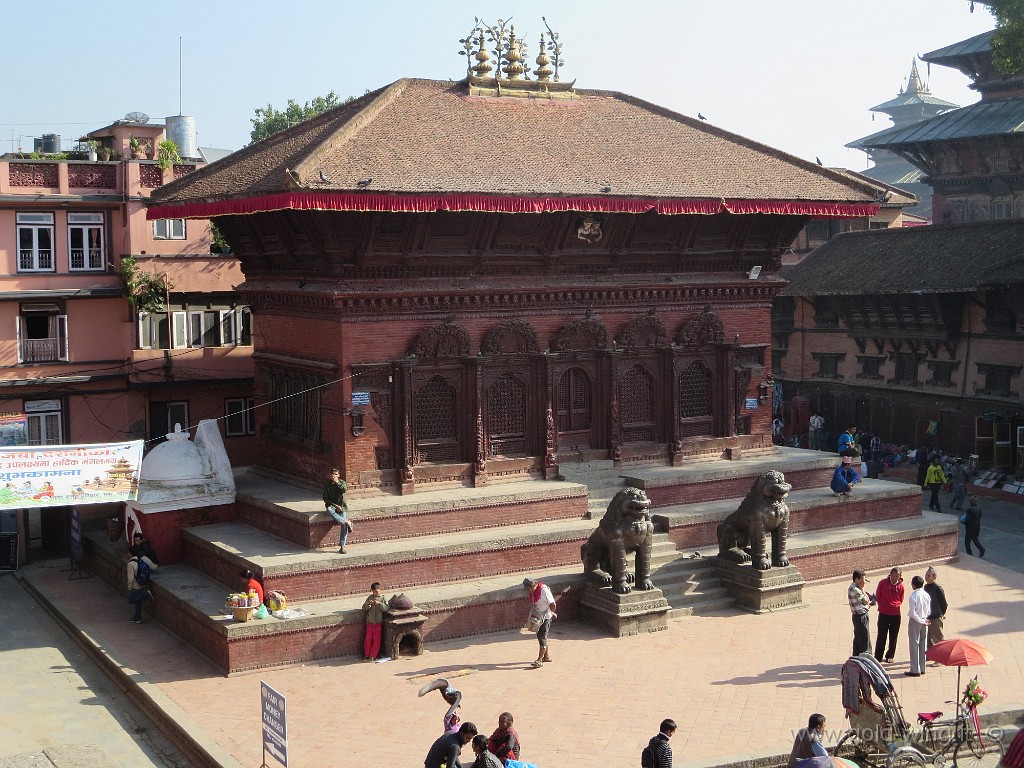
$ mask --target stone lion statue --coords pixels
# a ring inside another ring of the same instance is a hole
[[[739,563],[751,562],[756,570],[769,570],[772,566],[781,567],[790,565],[786,555],[789,509],[785,500],[793,487],[785,481],[784,473],[777,471],[766,471],[755,480],[750,491],[735,512],[729,515],[716,529],[719,546],[719,557]],[[772,539],[772,554],[770,562],[766,552],[766,537],[770,532]]]
[[[624,594],[631,592],[631,582],[640,590],[649,590],[655,588],[650,579],[653,526],[650,513],[650,501],[643,490],[628,486],[617,493],[609,505],[597,528],[581,547],[581,556],[585,574],[591,574],[605,585],[611,585],[615,593]],[[627,553],[635,552],[635,573],[628,570],[626,562]]]

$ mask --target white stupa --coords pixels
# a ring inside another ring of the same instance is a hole
[[[166,435],[167,440],[153,449],[142,461],[137,501],[126,503],[128,509],[147,514],[165,511],[205,507],[233,503],[235,499],[235,483],[231,468],[216,421],[204,420],[197,426],[195,440],[189,440],[189,433],[181,430],[181,426],[176,423],[174,431]]]

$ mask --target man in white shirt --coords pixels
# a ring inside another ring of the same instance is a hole
[[[824,443],[823,435],[824,419],[817,411],[813,411],[808,421],[809,431],[809,447],[813,450],[821,450]]]
[[[523,586],[531,603],[531,618],[536,618],[541,621],[536,635],[539,643],[539,652],[538,657],[531,665],[536,668],[541,667],[543,662],[551,662],[548,645],[548,636],[552,619],[557,617],[555,599],[549,587],[538,580],[526,578],[523,582]]]
[[[927,648],[927,633],[930,622],[928,617],[931,613],[931,598],[923,588],[925,583],[923,578],[919,576],[914,576],[911,583],[913,590],[909,599],[909,611],[908,616],[909,622],[910,670],[904,674],[914,677],[925,675],[925,656]]]

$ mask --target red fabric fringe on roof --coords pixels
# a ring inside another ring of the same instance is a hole
[[[724,212],[736,214],[762,213],[768,214],[807,215],[818,218],[849,218],[875,215],[879,208],[879,204],[765,200],[727,200],[628,199],[599,197],[508,197],[468,194],[427,196],[320,192],[290,192],[265,196],[213,202],[156,205],[148,209],[146,219],[188,218],[209,218],[222,215],[239,215],[279,210],[332,210],[428,213],[438,211],[477,211],[507,213],[537,213],[567,211],[638,214],[653,211],[662,214],[715,214]]]

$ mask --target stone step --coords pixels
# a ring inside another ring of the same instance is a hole
[[[362,593],[372,572],[380,581],[403,587],[467,578],[479,578],[540,567],[557,567],[579,562],[579,549],[599,522],[575,517],[402,538],[363,541],[363,525],[358,519],[345,556],[329,549],[311,550],[239,522],[194,527],[181,533],[186,562],[228,585],[240,569],[249,568],[262,578],[269,589],[279,589],[298,598],[307,599]],[[860,485],[857,500],[837,500],[817,489],[790,493],[790,532],[841,526],[848,522],[889,520],[901,516],[920,516],[919,495],[914,487],[871,479]],[[739,506],[736,498],[712,502],[677,505],[658,510],[653,519],[664,537],[658,546],[659,558],[671,559],[672,547],[687,554],[703,548],[705,554],[714,554],[717,524]]]
[[[269,551],[250,555],[235,554],[230,568],[221,569],[216,576],[183,563],[159,569],[153,587],[155,617],[196,648],[227,674],[264,667],[360,653],[364,627],[361,605],[371,581],[381,580],[388,596],[404,591],[427,617],[422,633],[426,642],[514,628],[522,623],[526,613],[520,583],[524,574],[543,579],[558,596],[560,622],[578,617],[578,594],[583,582],[577,541],[572,542],[575,557],[560,565],[540,564],[520,555],[507,560],[498,574],[457,579],[443,572],[437,582],[403,586],[382,575],[388,564],[378,562],[382,552],[370,553],[361,561],[313,552],[284,553],[288,543],[258,531]],[[930,562],[936,564],[956,558],[958,524],[948,516],[925,512],[917,517],[869,521],[840,528],[798,532],[791,537],[788,556],[807,581],[847,576],[855,568],[870,570],[886,569],[894,563]],[[305,557],[339,562],[338,568],[352,572],[353,587],[349,595],[303,598],[285,586],[292,607],[301,609],[305,616],[239,623],[224,618],[224,596],[238,586],[237,570],[244,565],[264,574],[267,588],[272,590],[290,568],[315,580],[325,579],[326,572],[306,569]],[[731,600],[718,594],[709,557],[690,562],[683,554],[655,570],[654,580],[669,587],[670,618],[730,609]],[[110,543],[103,532],[86,536],[86,566],[122,594],[124,567],[123,542]],[[468,541],[453,541],[448,555],[455,560],[463,548],[468,555],[474,548]],[[672,593],[695,574],[697,586],[685,596]],[[529,538],[524,532],[513,537],[516,547],[527,547]],[[225,526],[206,526],[188,531],[191,536],[205,529]],[[664,535],[660,535],[655,548],[664,550]]]
[[[379,541],[440,534],[462,530],[500,527],[519,523],[584,517],[588,500],[585,486],[571,482],[528,480],[481,488],[463,488],[418,492],[405,496],[355,498],[348,500],[349,515],[360,541]],[[307,489],[292,486],[261,474],[239,472],[236,476],[238,517],[245,523],[308,549],[338,545],[340,526],[324,509],[322,499]]]

